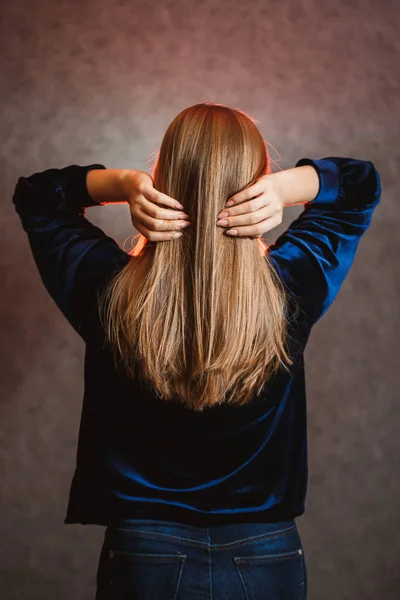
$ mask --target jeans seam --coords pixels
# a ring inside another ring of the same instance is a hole
[[[282,556],[273,553],[264,555],[259,555],[243,556],[235,557],[235,561],[237,561],[246,564],[246,563],[271,562],[278,562],[282,561],[291,560],[296,557],[299,557],[299,549],[296,550],[288,551],[289,552],[279,553],[283,555]]]
[[[190,546],[208,547],[212,550],[216,550],[228,548],[233,548],[247,545],[256,542],[268,539],[273,539],[282,535],[286,535],[296,530],[296,525],[293,525],[288,528],[257,536],[253,536],[225,544],[210,544],[210,543],[179,536],[152,531],[130,528],[118,528],[130,533],[132,532],[135,536],[149,538],[168,538]],[[106,543],[110,544],[112,542],[109,537]]]

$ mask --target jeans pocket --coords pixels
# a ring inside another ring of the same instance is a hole
[[[143,600],[175,600],[177,595],[187,555],[179,553],[144,553],[108,548],[106,561],[104,568],[103,576],[98,576],[98,586],[101,582],[102,591],[98,588],[96,598],[104,600],[122,600],[128,598],[139,598]]]
[[[285,552],[246,556],[237,556],[233,558],[234,562],[239,574],[246,596],[246,600],[305,600],[306,590],[306,578],[304,558],[302,548]]]

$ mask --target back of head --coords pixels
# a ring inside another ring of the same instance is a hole
[[[244,405],[261,392],[267,381],[274,376],[281,365],[287,368],[292,362],[285,347],[287,335],[287,297],[284,288],[268,258],[268,247],[261,238],[228,237],[216,224],[217,216],[228,198],[254,183],[262,175],[270,172],[270,161],[266,145],[253,119],[240,110],[214,103],[200,103],[181,111],[167,128],[153,168],[154,188],[178,200],[183,205],[191,223],[179,239],[150,244],[142,235],[131,253],[132,258],[103,291],[100,300],[102,318],[118,369],[120,364],[129,378],[139,375],[142,385],[150,388],[166,401],[171,400],[180,401],[193,410],[203,411],[205,407],[226,403]]]

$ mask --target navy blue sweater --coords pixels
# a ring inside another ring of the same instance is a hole
[[[33,256],[46,289],[69,322],[85,343],[84,393],[75,469],[64,523],[116,524],[124,520],[145,518],[177,521],[200,526],[247,522],[263,522],[292,519],[304,513],[307,482],[307,444],[305,379],[303,353],[312,327],[331,305],[353,262],[360,239],[368,227],[381,195],[380,177],[372,162],[340,157],[329,157],[320,160],[302,159],[295,166],[312,165],[318,172],[320,186],[318,194],[269,249],[270,256],[292,298],[298,302],[300,310],[291,327],[291,352],[296,361],[291,376],[282,368],[266,386],[259,398],[242,407],[225,405],[207,408],[203,413],[191,411],[180,403],[168,403],[142,390],[136,381],[129,381],[114,370],[110,353],[103,344],[103,333],[96,308],[96,290],[131,259],[116,242],[85,218],[85,207],[96,206],[85,187],[88,170],[106,168],[99,164],[49,169],[17,180],[13,202],[29,241]]]

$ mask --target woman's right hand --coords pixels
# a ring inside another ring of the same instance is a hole
[[[284,202],[280,179],[274,172],[260,177],[253,185],[239,192],[230,198],[235,203],[230,207],[224,208],[218,215],[217,225],[228,229],[225,234],[230,235],[230,231],[235,230],[237,231],[236,237],[242,237],[259,238],[266,232],[274,228],[282,223],[283,217]],[[228,213],[226,217],[220,213]],[[224,224],[222,220],[228,221]]]

